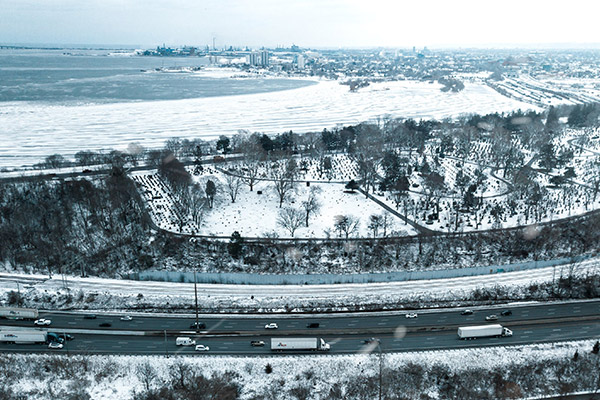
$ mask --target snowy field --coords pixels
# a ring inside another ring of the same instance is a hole
[[[156,389],[179,379],[181,372],[186,379],[198,374],[206,378],[228,376],[224,384],[237,384],[239,388],[239,399],[313,399],[372,398],[377,395],[380,361],[376,348],[370,347],[364,348],[364,354],[350,355],[325,355],[270,357],[203,356],[199,357],[123,356],[101,356],[5,355],[6,363],[1,368],[14,367],[3,372],[11,377],[5,383],[14,391],[25,394],[31,399],[52,399],[76,392],[82,397],[84,392],[91,399],[133,399],[135,393]],[[504,347],[463,349],[446,351],[385,354],[380,362],[384,373],[384,397],[401,390],[406,399],[428,398],[433,399],[445,398],[444,379],[449,380],[448,374],[457,378],[479,373],[479,379],[467,379],[463,384],[492,397],[503,390],[500,381],[517,387],[522,396],[529,397],[556,394],[562,382],[574,380],[580,382],[570,390],[591,389],[589,379],[578,379],[576,366],[560,373],[558,366],[571,362],[576,351],[579,356],[579,368],[592,368],[598,356],[590,353],[596,340]],[[44,366],[37,372],[28,372],[31,365]],[[490,382],[495,373],[496,385],[487,386]],[[536,375],[527,369],[536,367]],[[457,393],[453,386],[450,393]]]
[[[138,183],[151,215],[156,225],[168,231],[211,236],[230,236],[235,230],[245,237],[257,237],[272,236],[282,238],[292,238],[291,234],[277,222],[280,210],[278,197],[272,181],[259,181],[251,192],[246,184],[242,184],[234,204],[227,192],[224,174],[212,167],[206,167],[203,174],[194,178],[203,190],[206,185],[206,181],[210,179],[217,184],[218,192],[213,209],[205,207],[201,223],[199,226],[189,218],[182,228],[177,217],[177,199],[163,182],[154,173],[138,172],[131,176]],[[386,211],[359,192],[349,193],[345,189],[345,183],[312,182],[308,187],[305,181],[300,180],[286,197],[282,207],[301,209],[301,203],[308,198],[310,190],[316,190],[321,209],[309,218],[309,226],[302,225],[294,234],[294,238],[316,238],[339,237],[334,228],[336,217],[340,215],[351,216],[359,220],[358,229],[350,236],[355,237],[370,237],[369,218],[372,214],[381,215]],[[387,230],[387,234],[397,236],[415,235],[417,232],[398,218],[390,214],[391,223]],[[309,173],[302,177],[316,178]]]
[[[407,81],[377,83],[353,93],[346,86],[334,81],[321,81],[315,85],[293,90],[267,93],[182,100],[94,105],[66,106],[23,102],[1,103],[0,108],[0,166],[30,165],[39,162],[47,155],[59,153],[69,157],[81,150],[126,149],[129,144],[136,143],[149,148],[161,147],[167,139],[174,137],[213,139],[222,134],[232,135],[243,129],[251,132],[278,133],[291,130],[295,132],[318,131],[341,124],[355,124],[387,115],[399,117],[430,118],[442,118],[471,113],[487,113],[536,108],[529,104],[507,98],[483,84],[467,83],[465,89],[458,93],[445,93],[440,90],[441,85],[434,83]]]

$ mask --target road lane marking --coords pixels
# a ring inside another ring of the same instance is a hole
[[[560,328],[559,328],[551,330],[554,332],[562,331],[561,330]]]
[[[533,331],[525,331],[522,333],[529,334],[533,333]]]

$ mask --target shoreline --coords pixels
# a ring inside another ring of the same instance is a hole
[[[262,93],[187,99],[75,106],[10,103],[0,104],[0,112],[3,116],[4,124],[0,138],[0,168],[35,164],[50,154],[61,154],[67,158],[82,150],[96,151],[109,149],[125,150],[130,143],[137,143],[147,148],[161,148],[165,141],[173,137],[212,140],[222,135],[231,136],[241,131],[275,134],[287,131],[302,132],[317,131],[389,117],[420,118],[434,118],[457,117],[464,114],[511,111],[518,109],[536,109],[536,107],[504,97],[483,84],[471,83],[460,93],[442,93],[439,84],[414,81],[398,81],[375,83],[356,92],[351,92],[337,81],[319,80],[316,84],[294,89]],[[51,135],[54,142],[47,143]]]

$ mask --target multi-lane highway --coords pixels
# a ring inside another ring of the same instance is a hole
[[[189,327],[196,321],[194,316],[163,315],[159,316],[134,315],[132,321],[121,321],[118,314],[97,314],[97,319],[86,319],[83,313],[40,312],[40,318],[52,319],[52,326],[46,330],[54,332],[67,332],[75,336],[75,340],[69,341],[64,349],[51,351],[68,352],[131,354],[195,354],[193,347],[177,347],[174,339],[179,336],[190,336],[200,344],[208,345],[211,350],[207,354],[270,354],[269,341],[270,337],[289,336],[321,337],[332,344],[331,353],[351,353],[373,350],[373,346],[365,345],[364,340],[373,337],[379,338],[382,351],[432,350],[505,344],[519,344],[591,338],[600,338],[600,301],[578,302],[475,308],[473,315],[462,315],[460,309],[423,311],[419,313],[417,318],[409,319],[402,313],[365,313],[305,315],[230,315],[224,316],[202,315],[200,321],[207,326],[198,333]],[[458,339],[456,332],[458,326],[479,325],[498,322],[514,331],[513,337],[480,339],[473,341],[462,341]],[[0,350],[33,352],[40,351],[49,351],[45,345],[20,345],[0,344]],[[31,321],[5,321],[0,322],[5,327],[10,325],[34,328]],[[485,322],[485,316],[495,313],[500,318],[495,322]],[[264,340],[265,347],[253,347],[249,344],[253,340]],[[266,330],[265,325],[272,322],[278,323],[278,330]],[[500,316],[502,310],[512,310],[511,316]],[[319,328],[308,328],[309,323],[319,323]],[[100,327],[105,322],[111,323],[111,327]]]

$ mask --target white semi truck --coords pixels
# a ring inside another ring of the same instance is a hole
[[[459,327],[457,332],[460,339],[472,339],[490,337],[505,337],[512,336],[513,332],[509,329],[502,326],[498,324],[492,325],[471,326],[465,327]]]
[[[48,335],[46,331],[28,330],[2,329],[0,332],[0,342],[6,343],[23,344],[35,344],[37,343],[44,344],[48,342]]]
[[[271,351],[278,351],[293,350],[298,351],[307,350],[322,351],[326,351],[330,350],[330,345],[321,338],[271,338]]]
[[[8,319],[20,320],[21,319],[38,319],[38,310],[36,309],[23,308],[7,307],[0,307],[0,317]]]

